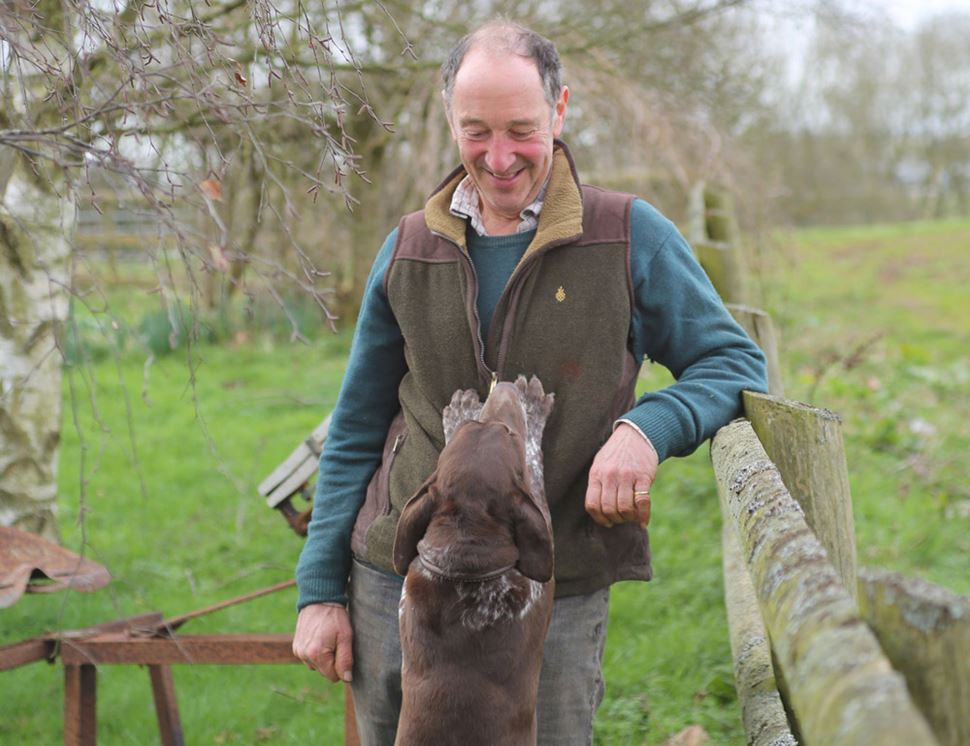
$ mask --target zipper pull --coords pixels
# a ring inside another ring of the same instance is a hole
[[[495,387],[497,383],[497,372],[492,371],[491,376],[491,381],[489,389],[489,394],[491,394]]]

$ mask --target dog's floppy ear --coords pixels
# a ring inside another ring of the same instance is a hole
[[[433,514],[436,500],[435,484],[437,477],[436,470],[419,488],[403,507],[397,526],[393,550],[393,563],[395,571],[402,576],[406,575],[409,565],[417,555],[417,544],[425,534]]]
[[[522,574],[536,581],[545,582],[552,577],[554,566],[554,551],[551,530],[545,518],[527,490],[522,485],[515,500],[513,521],[515,541],[519,554],[517,567]]]

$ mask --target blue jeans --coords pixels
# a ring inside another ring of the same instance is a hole
[[[537,705],[538,743],[542,746],[587,746],[592,743],[592,719],[603,697],[604,689],[601,667],[606,638],[609,588],[587,594],[556,599],[544,650]],[[352,687],[358,728],[362,746],[393,746],[401,703],[401,653],[398,620],[398,605],[403,579],[354,561],[351,572],[349,591],[349,609],[354,635],[353,648],[354,662]]]

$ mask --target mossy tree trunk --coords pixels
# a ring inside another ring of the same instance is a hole
[[[46,187],[12,150],[0,151],[0,525],[19,527],[52,538],[57,538],[56,511],[58,457],[61,421],[61,391],[63,356],[59,347],[69,307],[71,247],[76,211],[72,192],[63,184],[59,194]]]

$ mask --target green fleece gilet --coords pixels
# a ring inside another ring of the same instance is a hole
[[[382,465],[373,479],[353,533],[354,554],[379,567],[390,569],[394,534],[401,507],[433,470],[444,443],[440,413],[457,389],[477,389],[483,400],[493,380],[513,380],[519,375],[536,375],[556,397],[556,405],[544,434],[546,493],[553,519],[556,561],[557,595],[585,594],[621,579],[648,579],[651,575],[648,536],[641,526],[629,524],[606,529],[597,526],[585,511],[584,500],[589,469],[597,452],[610,435],[615,421],[632,407],[639,364],[629,349],[633,300],[629,257],[631,196],[580,185],[564,149],[557,147],[550,181],[536,234],[511,276],[494,310],[486,346],[479,337],[476,277],[466,247],[464,221],[449,214],[450,197],[462,173],[452,174],[422,212],[406,216],[399,226],[397,242],[385,279],[386,296],[402,332],[407,370],[398,390],[402,411],[391,427]]]

